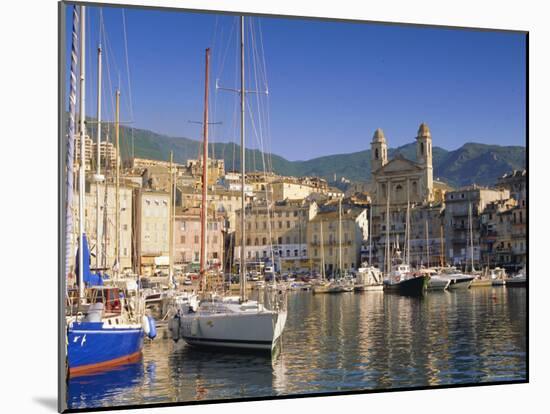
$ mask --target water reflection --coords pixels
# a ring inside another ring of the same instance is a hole
[[[525,289],[478,288],[467,291],[434,292],[420,298],[386,295],[382,292],[349,293],[337,295],[313,295],[307,292],[298,292],[289,295],[289,315],[279,354],[272,358],[260,354],[209,352],[191,348],[180,342],[175,345],[170,339],[159,339],[145,344],[143,361],[108,373],[72,380],[69,385],[71,407],[86,407],[234,398],[365,389],[373,389],[526,379],[526,296]]]

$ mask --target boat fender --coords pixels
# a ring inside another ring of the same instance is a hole
[[[149,335],[148,333],[149,338],[153,339],[157,336],[156,325],[155,321],[152,316],[147,316],[149,324]]]
[[[193,336],[197,336],[199,328],[199,320],[196,318],[194,318],[191,323],[191,335]]]
[[[169,321],[169,329],[171,333],[172,338],[176,343],[179,339],[180,323],[180,317],[177,315]]]
[[[150,333],[150,328],[149,321],[146,315],[145,314],[142,318],[142,327],[144,331],[144,332],[148,337]]]

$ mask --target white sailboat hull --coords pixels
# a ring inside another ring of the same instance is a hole
[[[196,346],[218,347],[240,349],[252,349],[269,351],[273,349],[284,328],[286,321],[286,312],[279,312],[263,310],[258,312],[213,313],[205,314],[198,313],[182,316],[180,322],[181,338],[185,340],[189,345]]]
[[[441,278],[432,276],[429,281],[428,284],[428,290],[437,291],[437,290],[442,291],[448,288],[451,282],[449,279]]]

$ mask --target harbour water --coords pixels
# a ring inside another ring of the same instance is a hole
[[[159,338],[145,343],[142,361],[99,374],[71,379],[68,385],[68,407],[82,408],[223,399],[341,391],[401,388],[438,385],[526,380],[526,354],[527,350],[526,313],[526,288],[481,287],[463,291],[429,293],[424,298],[406,297],[379,292],[347,293],[332,295],[314,295],[309,292],[290,293],[288,299],[288,320],[279,352],[272,358],[256,354],[201,351],[173,341],[161,334]]]

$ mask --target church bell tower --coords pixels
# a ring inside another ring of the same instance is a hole
[[[416,153],[417,163],[423,167],[424,171],[424,185],[426,201],[433,201],[433,174],[432,151],[432,139],[430,129],[426,123],[422,123],[419,128],[416,139],[417,143],[417,149]]]
[[[374,133],[373,138],[371,144],[371,173],[376,171],[387,163],[387,146],[385,137],[382,129],[378,128]]]

